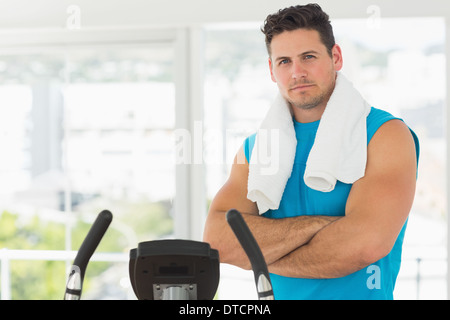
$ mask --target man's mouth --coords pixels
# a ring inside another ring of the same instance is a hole
[[[314,84],[299,84],[301,85],[296,85],[289,89],[292,91],[300,91],[308,89],[314,86]]]

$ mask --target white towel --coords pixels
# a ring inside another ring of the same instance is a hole
[[[328,192],[333,190],[337,180],[346,183],[352,183],[364,176],[367,157],[367,142],[366,119],[370,111],[370,106],[342,73],[338,72],[335,88],[329,100],[321,119],[316,135],[315,141],[308,158],[304,178],[306,186],[319,191]],[[257,203],[260,215],[270,209],[278,209],[284,189],[292,171],[297,143],[289,104],[279,95],[272,105],[258,130],[249,168],[248,191],[248,199]]]
[[[280,94],[276,99],[271,106],[257,133],[256,138],[249,165],[248,192],[247,197],[252,201],[256,202],[260,215],[270,209],[277,209],[282,196],[287,181],[290,177],[295,157],[297,141],[289,104],[286,101]]]

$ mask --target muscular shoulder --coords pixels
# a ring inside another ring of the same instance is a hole
[[[395,117],[390,113],[386,111],[372,107],[370,112],[367,118],[367,139],[368,143],[369,143],[374,135],[382,125],[388,121],[395,119],[399,119]]]
[[[367,167],[375,169],[393,171],[398,170],[402,171],[407,167],[416,168],[417,162],[416,142],[413,133],[403,121],[397,119],[393,119],[382,124],[374,134],[368,145],[368,160]]]

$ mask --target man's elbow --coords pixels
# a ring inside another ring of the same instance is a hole
[[[211,232],[204,231],[203,241],[209,243],[212,249],[216,249],[219,253],[219,259],[220,263],[224,263],[233,265],[241,268],[247,270],[251,270],[251,266],[250,262],[247,257],[242,255],[243,251],[241,248],[236,249],[229,245],[228,241],[224,240],[223,237],[217,235]]]
[[[221,259],[223,254],[220,253],[223,251],[223,250],[221,241],[219,240],[217,236],[214,236],[214,233],[209,230],[206,228],[203,235],[203,242],[205,242],[209,244],[211,248],[219,251],[219,258]]]
[[[218,243],[211,245],[211,247],[219,251],[219,259],[220,263],[223,263],[232,265],[236,266],[245,270],[251,270],[252,268],[249,260],[245,254],[246,253],[242,254],[241,255],[240,250],[234,250],[231,248],[224,245],[221,245]]]
[[[361,264],[365,267],[372,264],[388,255],[392,249],[393,246],[389,242],[374,238],[359,249],[359,254],[358,254]]]

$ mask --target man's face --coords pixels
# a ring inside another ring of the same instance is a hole
[[[298,29],[293,31],[286,31],[274,37],[271,43],[271,55],[269,62],[272,80],[276,82],[283,97],[291,104],[296,115],[303,110],[316,111],[321,115],[335,86],[336,72],[342,68],[342,56],[340,48],[336,45],[332,48],[332,56],[329,55],[325,45],[321,42],[319,33],[314,30]]]

